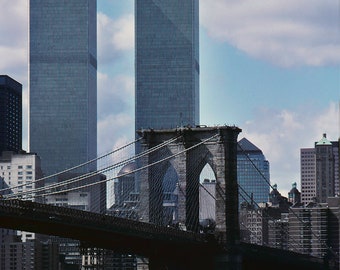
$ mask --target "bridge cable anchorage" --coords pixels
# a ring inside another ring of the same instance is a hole
[[[30,194],[35,194],[34,197],[42,197],[54,194],[56,194],[69,191],[67,189],[53,193],[48,192],[45,196],[43,193],[37,195],[37,192],[49,191],[51,189],[69,185],[83,180],[87,180],[91,177],[96,176],[100,174],[106,173],[114,169],[119,168],[132,162],[133,161],[154,151],[156,151],[160,148],[165,146],[177,140],[181,136],[177,136],[169,140],[146,151],[134,156],[127,159],[111,165],[107,167],[72,178],[61,182],[45,186],[46,187],[36,188],[36,189],[18,193],[6,195],[2,196],[6,199],[16,198],[19,196]],[[12,189],[28,185],[27,183],[16,186],[10,188]],[[62,174],[66,171],[70,171],[72,168],[56,174],[53,176]],[[47,179],[51,176],[36,180],[36,182]],[[118,148],[121,150],[127,147],[126,146]],[[112,151],[111,154],[116,152],[117,151]],[[109,154],[104,155],[109,157]],[[79,168],[80,165],[75,167]],[[1,193],[4,190],[0,190]],[[86,186],[82,186],[81,188]],[[98,160],[99,158],[95,159]],[[85,163],[88,164],[89,162]]]
[[[250,158],[240,144],[238,142],[238,147],[240,148],[242,152],[250,162],[252,165],[260,175],[263,180],[267,183],[272,190],[274,190],[274,188],[256,165]],[[317,235],[310,227],[310,231],[317,240],[329,251],[339,260],[339,254],[336,253],[326,242],[321,239],[319,235]],[[300,223],[300,224],[304,225],[304,223],[301,217],[295,212],[293,208],[290,208],[290,209],[293,214],[298,220]]]

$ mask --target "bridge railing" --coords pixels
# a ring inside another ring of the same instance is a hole
[[[80,210],[69,208],[38,203],[29,201],[13,200],[0,200],[0,209],[1,213],[8,213],[19,217],[44,219],[49,222],[67,222],[77,224],[81,223],[84,226],[93,226],[110,229],[114,226],[115,231],[120,231],[121,233],[139,235],[143,234],[143,237],[158,238],[171,238],[174,240],[178,239],[195,242],[207,242],[205,235],[198,234],[186,231],[182,231],[171,227],[160,226],[153,224],[106,215]]]

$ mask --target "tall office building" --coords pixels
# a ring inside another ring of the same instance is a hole
[[[315,180],[316,176],[316,166],[315,149],[313,148],[304,148],[300,149],[300,166],[301,188],[301,202],[304,203],[312,202],[316,196],[316,184]]]
[[[135,64],[136,78],[135,89],[136,93],[135,108],[135,126],[136,130],[147,128],[161,129],[189,125],[193,126],[199,124],[199,9],[198,0],[135,0],[135,24],[136,60]]]
[[[269,187],[270,180],[269,163],[266,159],[262,151],[255,145],[245,138],[243,138],[238,142],[237,159],[237,175],[239,187],[239,203],[245,201],[250,203],[253,198],[255,203],[264,203],[268,202],[268,198],[270,190],[270,185]]]
[[[22,148],[22,85],[10,77],[6,75],[0,75],[0,154],[4,151],[12,151],[19,152]]]
[[[329,141],[324,133],[323,136],[318,142],[315,142],[314,148],[304,148],[300,150],[301,178],[301,201],[304,203],[315,201],[320,202],[326,202],[327,198],[339,195],[339,141]]]
[[[336,159],[338,151],[338,142],[331,143],[326,137],[326,134],[323,134],[323,138],[315,144],[316,156],[316,197],[318,202],[326,202],[327,198],[335,196],[335,165],[337,164]]]
[[[44,174],[49,175],[84,162],[95,157],[97,153],[97,67],[96,53],[96,0],[74,0],[70,1],[48,0],[30,0],[29,55],[30,96],[29,113],[29,146],[31,152],[36,152],[41,158],[41,163]]]

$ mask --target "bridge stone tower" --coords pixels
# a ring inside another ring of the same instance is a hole
[[[163,225],[163,207],[162,182],[166,172],[171,165],[178,175],[178,221],[186,226],[187,230],[198,232],[199,228],[199,176],[206,164],[210,165],[216,177],[215,207],[216,225],[216,231],[226,233],[226,244],[232,246],[239,241],[238,204],[237,167],[237,136],[242,130],[236,127],[224,126],[220,127],[203,127],[156,130],[149,129],[137,132],[142,138],[141,148],[143,152],[173,138],[178,138],[165,146],[144,156],[140,160],[139,168],[157,162],[159,162],[145,170],[141,171],[138,176],[140,188],[140,216],[142,221]]]

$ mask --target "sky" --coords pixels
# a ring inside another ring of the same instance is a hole
[[[262,150],[270,165],[271,184],[277,184],[280,192],[286,197],[293,182],[297,182],[300,189],[300,149],[313,147],[315,141],[322,139],[322,134],[326,132],[328,140],[337,141],[339,136],[340,60],[340,0],[258,0],[200,0],[200,124],[212,126],[221,125],[235,125],[242,129],[238,139],[245,137]],[[133,140],[134,136],[134,0],[97,0],[98,90],[98,154],[102,154]],[[6,74],[23,84],[23,148],[27,150],[28,78],[28,0],[0,0],[0,74]]]

